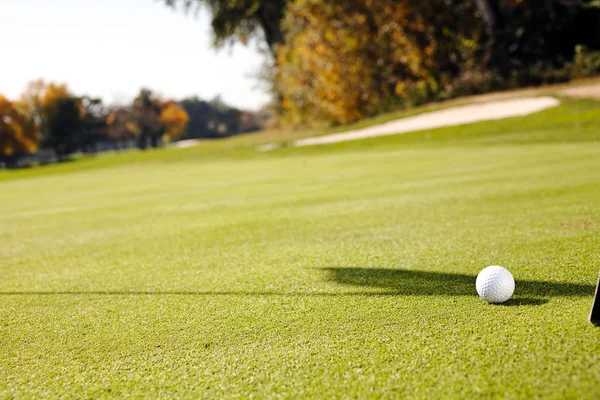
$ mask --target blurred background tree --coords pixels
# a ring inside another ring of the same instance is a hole
[[[286,119],[294,123],[315,119],[325,119],[338,123],[346,123],[380,112],[397,100],[413,103],[425,100],[442,85],[459,75],[465,66],[481,60],[483,54],[478,54],[475,44],[481,34],[481,26],[476,18],[473,4],[469,1],[455,1],[455,8],[436,1],[366,0],[362,2],[349,1],[296,0],[290,7],[284,25],[287,39],[278,52],[278,73],[275,79],[284,99],[282,104]]]
[[[137,123],[135,114],[132,108],[128,106],[119,106],[110,108],[106,119],[106,140],[110,143],[112,148],[117,149],[122,149],[130,147],[132,143],[137,143],[137,139],[140,133]]]
[[[78,145],[80,144],[82,128],[82,115],[79,100],[67,92],[65,88],[58,87],[53,88],[51,83],[49,88],[42,100],[42,105],[47,123],[45,125],[41,143],[42,147],[53,149],[58,159],[63,160],[78,149]]]
[[[138,95],[133,101],[132,107],[136,129],[128,129],[137,133],[138,145],[139,149],[144,149],[149,146],[156,148],[165,140],[170,140],[179,137],[184,131],[189,120],[189,114],[173,100],[163,100],[156,94],[149,89],[143,87]]]
[[[29,83],[18,101],[14,103],[1,96],[0,163],[14,166],[18,160],[39,150],[48,150],[37,154],[23,165],[29,165],[67,159],[71,154],[78,152],[93,154],[99,151],[124,149],[136,146],[142,149],[159,146],[164,142],[185,138],[218,138],[260,129],[269,117],[265,114],[245,111],[229,106],[218,96],[210,101],[204,101],[196,97],[179,101],[162,98],[150,89],[143,88],[130,104],[117,106],[113,105],[105,106],[101,99],[88,96],[75,96],[66,85],[38,80]],[[54,153],[53,158],[48,151]]]
[[[178,7],[188,10],[203,6],[209,9],[212,17],[211,24],[213,30],[215,46],[219,47],[236,40],[246,44],[253,37],[258,38],[265,43],[273,56],[275,56],[276,47],[283,42],[283,36],[281,28],[281,23],[289,0],[165,0],[166,4],[173,7]]]
[[[0,94],[0,162],[12,166],[18,157],[32,153],[36,151],[38,146],[38,132],[34,124],[29,121],[26,116],[20,113],[12,102]]]
[[[35,126],[40,133],[40,147],[52,149],[59,160],[63,160],[78,149],[81,143],[84,112],[82,108],[81,101],[70,92],[65,84],[47,83],[39,79],[30,83],[22,95],[18,105],[19,110],[25,115],[29,122]]]
[[[133,101],[132,107],[136,118],[136,124],[138,128],[138,147],[143,150],[149,146],[156,148],[161,142],[163,130],[159,120],[161,112],[161,99],[149,89],[143,88],[138,95]]]
[[[183,134],[183,138],[216,138],[225,137],[237,134],[259,130],[265,122],[259,113],[255,113],[241,110],[227,105],[218,96],[210,101],[206,101],[202,100],[197,97],[193,97],[181,100],[178,104],[189,114],[189,121]]]
[[[159,0],[169,6],[190,11],[203,6],[210,14],[215,47],[238,41],[245,44],[252,40],[268,51],[262,76],[268,83],[279,122],[302,124],[325,121],[331,124],[347,123],[388,110],[459,96],[567,80],[600,73],[600,8],[596,0],[273,0]],[[4,163],[40,149],[52,150],[60,160],[75,152],[93,153],[99,150],[137,146],[143,149],[181,138],[219,138],[260,129],[270,113],[245,111],[227,105],[218,96],[208,102],[195,96],[178,101],[162,98],[150,89],[142,89],[129,105],[104,105],[100,99],[74,95],[66,85],[38,80],[29,84],[18,101],[12,103],[3,97],[0,148]]]
[[[47,84],[42,80],[36,80],[29,83],[26,87],[19,100],[15,105],[21,114],[25,115],[37,128],[40,132],[45,122],[41,104],[41,100]]]
[[[543,62],[562,63],[572,60],[576,45],[587,45],[597,48],[600,41],[600,14],[598,8],[594,6],[594,1],[586,0],[534,0],[530,1],[516,0],[476,0],[477,5],[486,27],[487,37],[491,46],[490,62],[505,75],[517,68]]]
[[[82,122],[80,139],[80,143],[79,143],[81,150],[87,153],[95,153],[97,150],[97,144],[108,139],[108,123],[107,125],[108,112],[101,99],[84,96],[80,98],[80,104],[82,115]]]
[[[161,103],[161,111],[159,121],[163,128],[165,139],[170,140],[179,137],[184,132],[189,120],[189,114],[172,100]]]
[[[238,40],[245,44],[252,36],[267,44],[275,61],[263,75],[270,80],[274,103],[286,122],[301,123],[317,119],[338,123],[345,123],[392,108],[421,103],[426,101],[501,89],[563,81],[579,76],[599,73],[600,45],[600,11],[597,0],[397,0],[365,1],[335,0],[164,0],[167,4],[187,9],[204,5],[211,14],[216,45]]]

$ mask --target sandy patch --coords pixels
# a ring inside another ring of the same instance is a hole
[[[200,143],[200,139],[190,139],[186,140],[183,140],[175,142],[171,144],[171,147],[178,148],[185,148],[192,147]]]
[[[444,127],[461,125],[484,121],[497,120],[513,117],[521,117],[550,108],[557,106],[561,103],[554,97],[545,97],[523,98],[468,105],[417,115],[362,129],[324,136],[301,139],[294,142],[294,146],[304,146],[325,144],[400,134]]]
[[[600,84],[596,85],[590,85],[586,86],[569,88],[561,91],[560,94],[571,97],[584,98],[589,98],[600,99]]]
[[[257,147],[257,150],[263,152],[265,152],[275,150],[281,148],[281,145],[277,143],[270,143],[262,145],[261,145]]]

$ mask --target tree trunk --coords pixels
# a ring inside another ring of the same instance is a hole
[[[142,133],[139,137],[138,140],[138,148],[142,150],[145,150],[147,146],[147,139],[146,135]]]
[[[486,31],[492,40],[496,29],[496,16],[491,4],[489,0],[475,0],[477,6],[481,13],[486,26]]]
[[[263,2],[257,11],[256,16],[264,33],[267,44],[271,53],[275,60],[276,54],[276,46],[283,43],[283,33],[281,29],[281,22],[283,18],[285,9],[287,5],[286,1],[279,0],[271,3],[267,2]]]
[[[152,134],[150,138],[151,140],[151,145],[153,148],[157,148],[158,146],[158,135],[154,134]]]
[[[481,13],[486,28],[486,32],[489,38],[489,45],[490,63],[501,75],[506,76],[510,71],[507,47],[506,42],[506,17],[502,11],[504,7],[501,0],[475,0],[477,6]]]

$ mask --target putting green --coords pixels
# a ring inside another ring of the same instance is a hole
[[[189,148],[101,157],[32,170],[0,173],[0,352],[0,398],[53,397],[101,398],[154,397],[449,398],[495,397],[514,398],[597,398],[600,394],[600,331],[586,321],[600,264],[600,102],[568,101],[556,108],[526,117],[332,145],[258,153],[243,138]],[[502,306],[487,305],[475,295],[475,278],[480,269],[493,263],[510,269],[516,280],[515,298]]]

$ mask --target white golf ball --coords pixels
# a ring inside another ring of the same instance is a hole
[[[476,288],[477,292],[482,299],[490,303],[502,303],[508,300],[514,292],[515,286],[515,282],[511,273],[506,269],[500,266],[490,266],[483,269],[478,275],[476,281]]]

